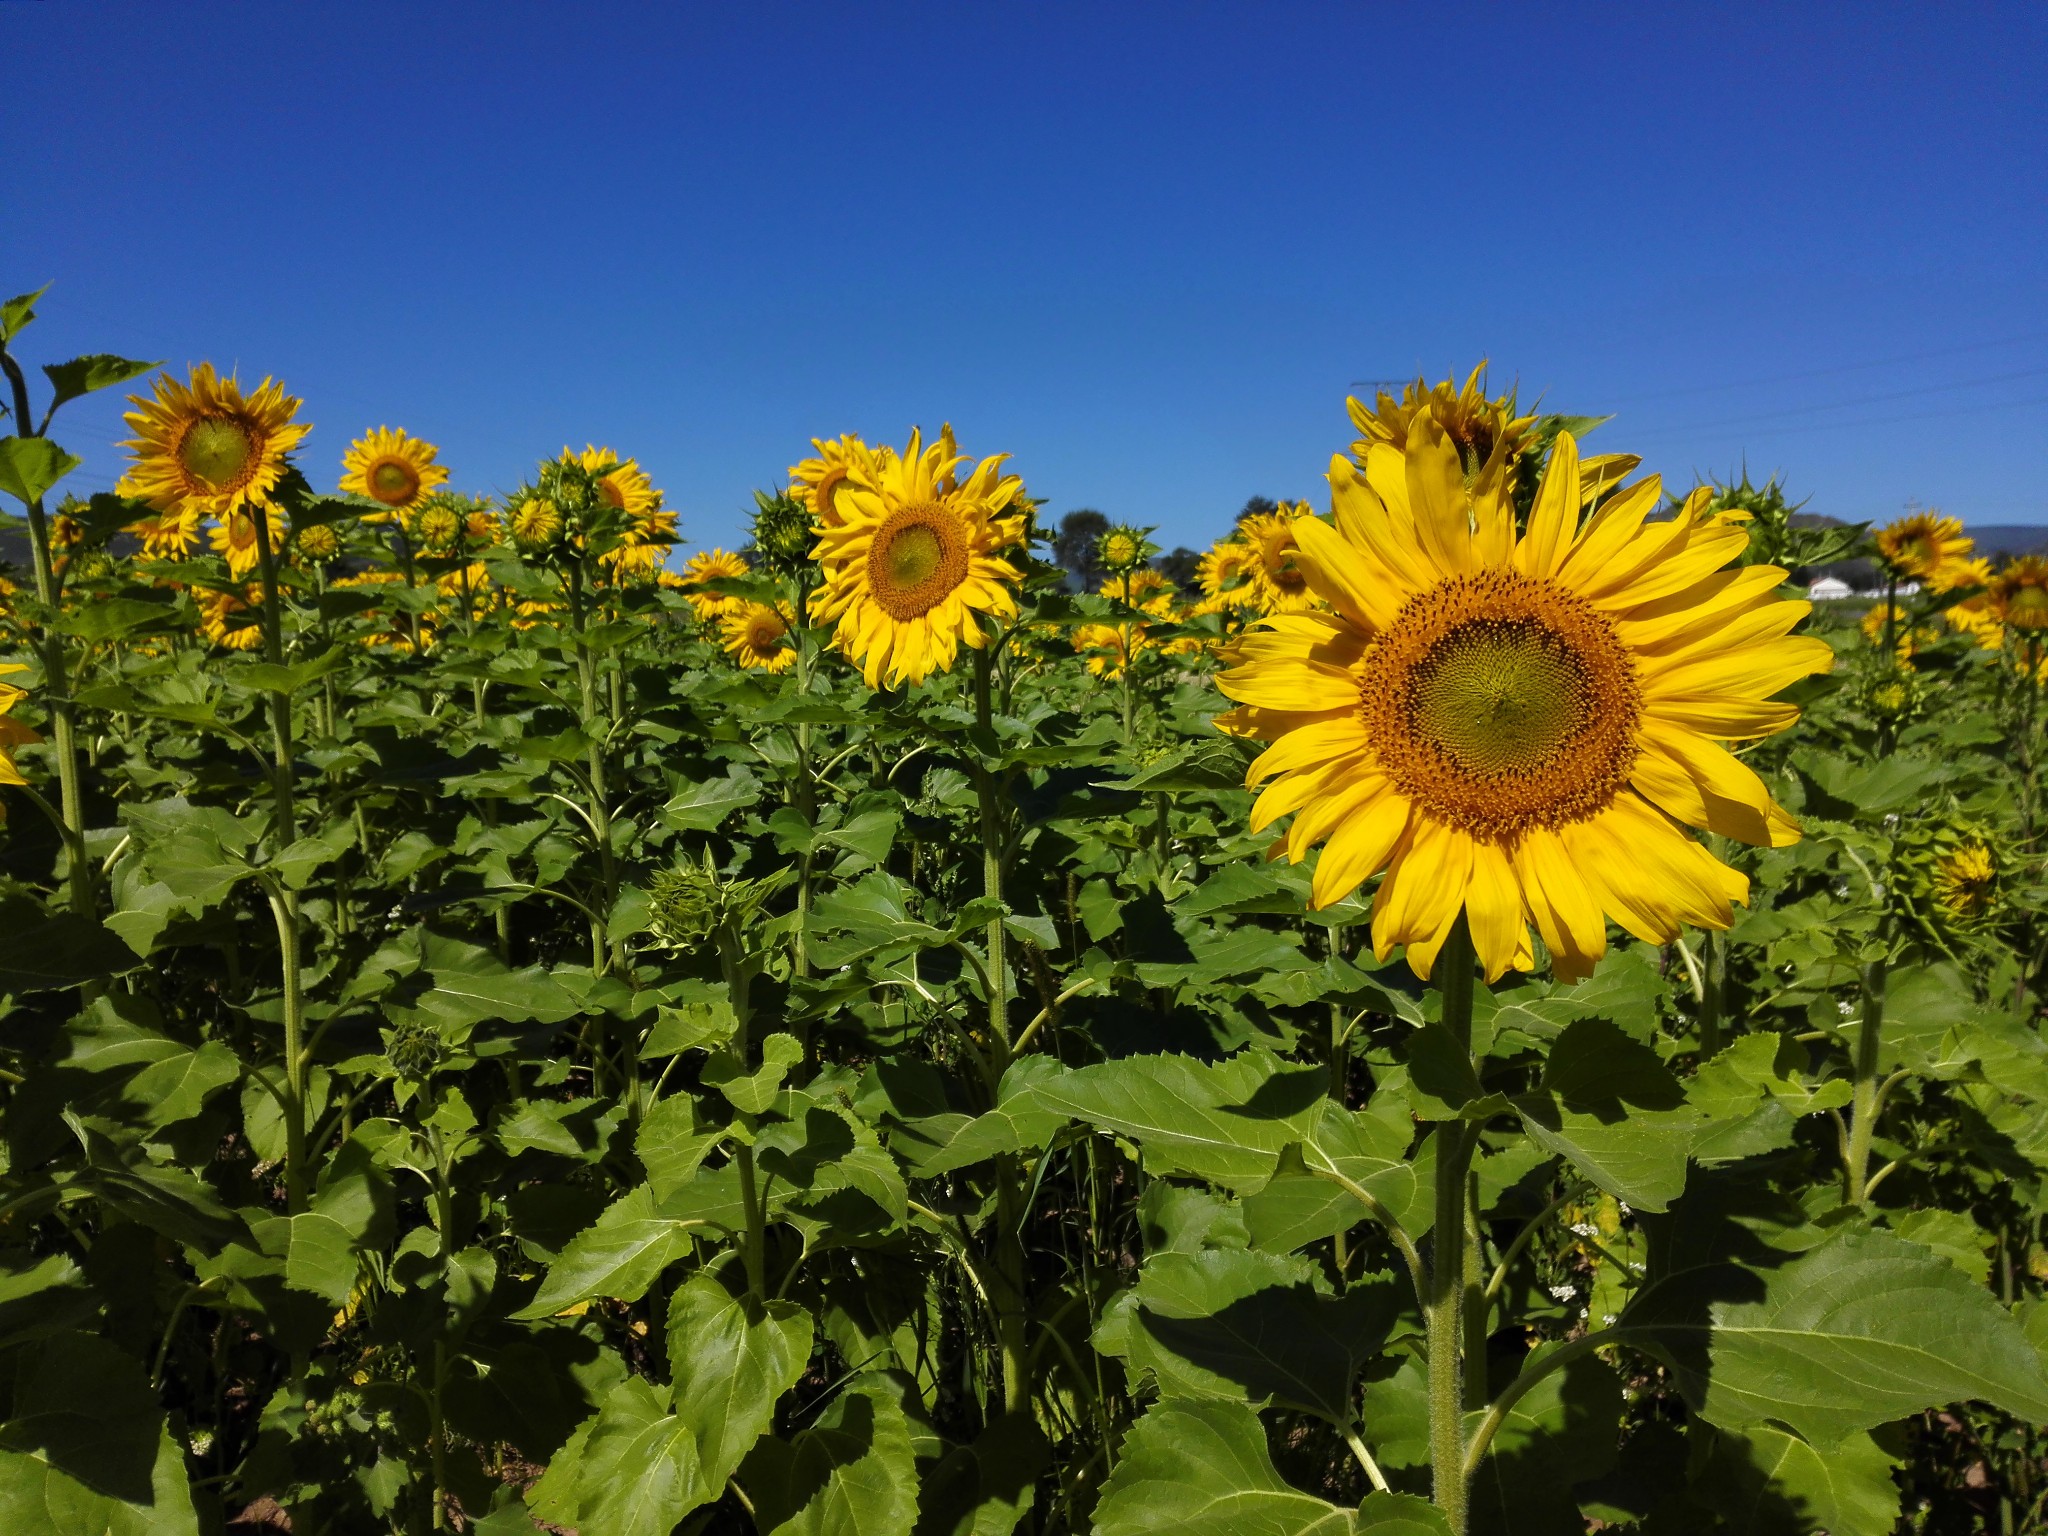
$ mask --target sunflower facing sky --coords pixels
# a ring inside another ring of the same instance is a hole
[[[343,492],[368,497],[394,512],[406,512],[449,480],[449,471],[437,463],[438,448],[403,431],[379,427],[352,442],[343,457],[343,475],[338,485]]]
[[[312,428],[294,419],[301,402],[268,377],[254,395],[244,396],[234,375],[220,380],[210,363],[197,364],[184,385],[164,373],[154,378],[154,397],[129,396],[136,409],[123,417],[137,436],[123,444],[136,458],[116,489],[122,494],[147,500],[159,514],[191,510],[220,515],[247,504],[266,500],[285,471],[285,456]]]
[[[821,619],[837,619],[834,644],[859,666],[869,687],[913,685],[954,665],[961,643],[978,650],[988,642],[980,616],[1014,617],[1018,570],[996,553],[1015,538],[1009,521],[1001,515],[1022,488],[1018,477],[1000,473],[1005,454],[981,460],[963,482],[957,472],[972,460],[953,452],[945,438],[926,449],[915,431],[902,457],[876,455],[867,476],[848,479],[833,496],[839,524],[821,525],[814,555],[826,577],[814,610]]]
[[[1385,868],[1373,905],[1373,943],[1380,958],[1405,943],[1411,967],[1425,978],[1462,911],[1488,978],[1533,965],[1532,920],[1562,977],[1586,977],[1605,950],[1607,916],[1645,942],[1669,943],[1683,924],[1725,929],[1749,883],[1684,834],[1687,825],[1760,845],[1788,845],[1800,834],[1758,777],[1719,743],[1755,739],[1789,727],[1799,710],[1770,696],[1833,662],[1824,640],[1789,636],[1810,605],[1777,599],[1780,568],[1723,569],[1748,542],[1745,529],[1704,515],[1708,492],[1694,492],[1671,521],[1647,522],[1662,496],[1656,476],[1619,491],[1582,521],[1581,461],[1572,435],[1561,434],[1520,537],[1499,457],[1468,484],[1457,444],[1434,419],[1416,419],[1404,448],[1369,442],[1362,467],[1338,456],[1330,468],[1336,526],[1308,517],[1292,525],[1307,586],[1334,611],[1274,615],[1232,645],[1220,688],[1242,706],[1219,720],[1224,729],[1271,742],[1247,776],[1265,787],[1251,814],[1254,831],[1293,814],[1280,850],[1297,863],[1321,842],[1311,902],[1325,908]]]

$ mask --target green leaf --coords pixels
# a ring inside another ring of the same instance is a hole
[[[1247,758],[1230,742],[1226,740],[1197,741],[1123,780],[1105,781],[1100,787],[1151,793],[1211,792],[1220,789],[1236,789],[1244,787]]]
[[[0,342],[9,341],[36,318],[34,306],[51,285],[46,283],[41,289],[13,297],[0,306]]]
[[[1761,1275],[1730,1265],[1687,1271],[1658,1281],[1638,1295],[1615,1328],[1616,1341],[1636,1343],[1667,1363],[1687,1399],[1708,1422],[1732,1429],[1777,1420],[1814,1444],[1827,1445],[1911,1413],[1964,1400],[1983,1400],[2029,1421],[2048,1422],[2048,1371],[2011,1314],[1943,1257],[1887,1233],[1847,1231],[1779,1269]]]
[[[1684,1190],[1689,1149],[1704,1124],[1704,1116],[1686,1104],[1683,1090],[1652,1049],[1633,1040],[1605,1019],[1588,1019],[1571,1024],[1553,1045],[1540,1090],[1514,1099],[1526,1131],[1538,1144],[1569,1159],[1582,1174],[1619,1199],[1646,1210],[1661,1211]]]
[[[732,813],[758,802],[762,792],[759,782],[750,775],[736,773],[727,778],[699,783],[672,796],[656,815],[663,825],[677,831],[714,832]]]
[[[1696,1498],[1746,1536],[1808,1536],[1817,1529],[1831,1536],[1892,1536],[1899,1519],[1902,1493],[1892,1474],[1899,1461],[1866,1434],[1851,1435],[1839,1443],[1818,1447],[1773,1425],[1756,1425],[1742,1432],[1702,1426],[1696,1432],[1710,1441],[1711,1449],[1693,1483]]]
[[[918,1536],[1010,1536],[1032,1505],[1039,1478],[1051,1461],[1051,1447],[1035,1422],[1026,1416],[1011,1415],[998,1418],[970,1445],[957,1447],[924,1477],[920,1495]]]
[[[1379,1201],[1416,1240],[1429,1229],[1433,1195],[1429,1181],[1434,1164],[1434,1141],[1427,1142],[1413,1159],[1407,1153],[1415,1128],[1398,1093],[1387,1091],[1377,1094],[1365,1109],[1353,1113],[1327,1100],[1317,1112],[1296,1159],[1284,1159],[1272,1180],[1245,1200],[1245,1217],[1253,1242],[1262,1249],[1288,1252],[1373,1219],[1372,1213],[1337,1180],[1356,1185]]]
[[[699,1273],[677,1288],[668,1305],[668,1346],[676,1415],[695,1437],[697,1461],[707,1486],[718,1491],[771,1426],[777,1401],[799,1380],[810,1358],[814,1330],[809,1310],[784,1298],[764,1302],[742,1292],[736,1294],[712,1275]]]
[[[524,1320],[549,1317],[590,1298],[605,1297],[626,1301],[638,1300],[669,1265],[691,1252],[693,1227],[673,1218],[657,1216],[651,1192],[643,1184],[616,1201],[588,1228],[571,1240],[549,1271],[532,1303],[513,1315]]]
[[[180,1452],[165,1432],[163,1416],[137,1362],[101,1337],[75,1333],[57,1335],[14,1353],[0,1369],[0,1397],[7,1399],[4,1423],[0,1423],[0,1530],[61,1536],[197,1536],[198,1527]]]
[[[722,1483],[710,1483],[697,1463],[696,1440],[689,1426],[667,1409],[667,1393],[637,1376],[615,1387],[582,1446],[577,1468],[579,1530],[583,1536],[669,1536],[683,1515],[724,1491]]]
[[[161,361],[141,362],[107,354],[88,354],[62,363],[44,365],[43,370],[50,380],[54,391],[50,409],[91,392],[128,382],[162,365]]]
[[[764,1438],[742,1469],[741,1480],[755,1499],[758,1528],[767,1536],[908,1536],[916,1517],[918,1479],[911,1429],[895,1381],[872,1375],[855,1379],[792,1443]]]
[[[83,462],[46,438],[9,436],[0,439],[0,489],[26,504],[39,501],[57,483]]]
[[[762,1066],[750,1071],[733,1052],[726,1050],[713,1054],[702,1069],[701,1080],[708,1086],[716,1087],[740,1112],[752,1114],[764,1113],[773,1102],[782,1082],[792,1067],[803,1059],[803,1047],[793,1034],[775,1033],[762,1040]]]
[[[74,637],[95,643],[133,632],[146,626],[172,627],[177,619],[177,611],[168,604],[138,599],[114,597],[102,599],[63,614],[56,628]]]
[[[1098,1536],[1350,1536],[1369,1530],[1385,1536],[1449,1536],[1450,1526],[1428,1501],[1408,1495],[1373,1494],[1355,1511],[1300,1491],[1283,1482],[1273,1463],[1263,1427],[1250,1407],[1225,1402],[1174,1402],[1155,1405],[1129,1430],[1096,1510],[1094,1528]]]
[[[1317,1414],[1342,1428],[1351,1424],[1353,1388],[1360,1368],[1379,1351],[1393,1322],[1395,1303],[1391,1287],[1356,1284],[1341,1298],[1319,1292],[1307,1261],[1248,1251],[1208,1250],[1155,1255],[1146,1262],[1135,1289],[1118,1297],[1096,1335],[1096,1346],[1153,1375],[1164,1398],[1222,1398],[1261,1407],[1272,1404]]]
[[[1248,1051],[1213,1065],[1182,1056],[1132,1057],[1064,1073],[1031,1089],[1034,1106],[1058,1112],[1138,1142],[1150,1173],[1184,1173],[1236,1188],[1258,1187],[1275,1171],[1282,1148],[1301,1139],[1326,1098],[1327,1075],[1322,1069],[1297,1067],[1259,1051]]]
[[[0,993],[19,994],[65,988],[131,971],[139,962],[136,952],[111,930],[71,911],[42,916],[23,904],[8,903],[6,913],[10,938],[0,962]]]

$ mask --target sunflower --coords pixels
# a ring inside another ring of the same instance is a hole
[[[197,506],[182,506],[159,512],[153,516],[128,525],[126,531],[140,539],[144,556],[151,559],[178,560],[187,557],[199,547],[205,528],[205,512]]]
[[[537,554],[545,552],[556,544],[563,532],[563,519],[559,508],[550,500],[535,493],[526,493],[512,502],[507,515],[507,529],[512,542],[523,554]]]
[[[2048,629],[2048,558],[2028,555],[2016,558],[2004,566],[1992,580],[1987,594],[1993,614],[2003,625],[2031,632]]]
[[[318,563],[332,560],[340,553],[341,543],[339,534],[331,523],[309,524],[298,530],[294,538],[295,548],[300,558]]]
[[[578,465],[596,481],[599,495],[606,505],[625,514],[629,523],[636,523],[658,507],[661,493],[653,487],[650,477],[631,459],[621,461],[612,449],[587,445],[580,455],[565,446],[558,458],[559,463]]]
[[[116,488],[119,494],[144,499],[160,514],[186,508],[219,514],[268,498],[285,470],[285,456],[312,428],[293,419],[301,403],[268,377],[253,396],[244,397],[234,376],[220,380],[208,363],[193,368],[188,385],[161,374],[154,381],[154,398],[128,397],[138,409],[123,418],[138,436],[122,445],[134,451],[135,460]]]
[[[1087,669],[1093,676],[1109,679],[1120,678],[1134,658],[1150,648],[1144,624],[1087,624],[1077,627],[1073,635],[1073,649],[1085,656]]]
[[[229,649],[246,651],[259,648],[263,642],[260,614],[260,590],[252,586],[240,593],[210,590],[195,592],[201,616],[201,632],[215,644]]]
[[[977,616],[1015,617],[1017,569],[994,552],[1003,546],[1002,514],[1022,485],[1016,476],[1001,475],[1002,455],[981,460],[963,482],[956,473],[969,459],[950,452],[944,440],[925,449],[914,431],[903,457],[877,462],[873,485],[848,482],[835,495],[840,525],[823,528],[814,556],[827,576],[815,610],[821,619],[838,619],[834,644],[861,667],[869,687],[921,683],[931,672],[951,669],[961,643],[978,650],[988,642]]]
[[[737,610],[727,613],[720,622],[720,634],[724,651],[735,659],[742,668],[777,673],[787,670],[796,661],[796,652],[789,639],[790,625],[787,616],[775,607],[761,603],[741,601]]]
[[[1124,575],[1110,576],[1101,585],[1101,595],[1164,620],[1173,619],[1177,593],[1171,581],[1161,573],[1149,568],[1141,568]]]
[[[26,785],[28,781],[22,776],[14,760],[13,749],[18,746],[43,740],[33,729],[9,717],[14,705],[26,695],[25,690],[8,683],[0,682],[0,784]],[[0,665],[0,675],[10,675],[28,670],[25,666],[17,664]]]
[[[392,430],[382,426],[351,442],[342,460],[344,472],[339,484],[340,490],[372,499],[395,512],[408,511],[450,478],[447,469],[437,463],[437,446],[410,435],[402,429]],[[371,514],[380,519],[389,514]]]
[[[745,578],[752,571],[744,556],[715,548],[692,555],[685,563],[681,573],[683,580],[693,588],[701,588],[701,584],[712,580]],[[709,624],[744,607],[745,599],[699,589],[690,591],[688,599],[699,621]]]
[[[1901,661],[1909,660],[1920,648],[1936,643],[1940,638],[1940,633],[1929,625],[1909,626],[1904,613],[1894,608],[1893,636],[1896,657]],[[1859,628],[1867,644],[1874,648],[1882,645],[1885,631],[1886,606],[1881,602],[1866,611],[1859,623]]]
[[[1935,513],[1917,513],[1893,522],[1877,532],[1875,539],[1882,561],[1893,578],[1925,582],[1937,586],[1948,581],[1953,568],[1967,565],[1974,542],[1963,533],[1961,521]]]
[[[1943,618],[1950,629],[1965,635],[1980,649],[1997,650],[2002,648],[2004,640],[2003,627],[1994,613],[1989,593],[1980,593],[1951,606],[1943,612]]]
[[[1991,850],[1984,843],[1971,841],[1945,852],[1938,857],[1933,873],[1933,885],[1937,901],[1950,916],[1966,920],[1982,916],[1989,908],[1995,884],[1996,870]]]
[[[1347,398],[1348,413],[1360,437],[1352,450],[1362,460],[1375,442],[1403,450],[1417,421],[1430,420],[1456,445],[1468,475],[1498,454],[1509,461],[1523,450],[1536,417],[1516,415],[1515,393],[1492,399],[1484,390],[1487,364],[1483,359],[1460,389],[1451,378],[1429,387],[1420,377],[1404,386],[1399,402],[1382,390],[1371,409],[1355,398]]]
[[[258,567],[260,556],[257,537],[257,519],[254,507],[246,504],[225,512],[220,523],[209,530],[209,539],[214,552],[225,555],[231,577],[243,578]],[[269,544],[274,553],[283,550],[289,527],[285,512],[273,504],[264,504],[263,510],[268,529]]]
[[[1775,598],[1786,572],[1769,566],[1722,570],[1748,542],[1745,530],[1703,516],[1708,493],[1696,490],[1671,521],[1647,522],[1662,494],[1655,476],[1617,493],[1581,524],[1581,468],[1574,437],[1560,433],[1524,534],[1517,536],[1510,493],[1499,464],[1467,484],[1457,446],[1434,421],[1416,421],[1404,450],[1372,444],[1361,469],[1339,456],[1330,467],[1336,527],[1308,517],[1293,524],[1309,588],[1335,611],[1277,615],[1232,645],[1221,691],[1244,706],[1218,721],[1225,730],[1273,742],[1248,772],[1248,784],[1270,781],[1251,812],[1254,831],[1298,812],[1281,846],[1294,862],[1323,842],[1311,903],[1326,908],[1385,867],[1373,906],[1374,947],[1381,959],[1405,942],[1411,967],[1425,977],[1462,910],[1488,977],[1534,963],[1526,925],[1533,918],[1561,977],[1584,978],[1606,948],[1604,912],[1645,942],[1669,943],[1684,923],[1725,929],[1748,883],[1683,834],[1681,822],[1757,844],[1788,845],[1799,832],[1756,775],[1717,742],[1758,738],[1790,726],[1799,710],[1769,696],[1833,661],[1825,641],[1787,635],[1811,606]]]
[[[1123,572],[1139,566],[1155,549],[1140,530],[1120,524],[1111,527],[1098,537],[1095,552],[1100,565],[1110,572]]]
[[[467,529],[467,503],[444,493],[421,498],[408,521],[408,533],[418,547],[427,554],[443,556],[459,552]]]
[[[836,527],[842,520],[835,504],[840,484],[856,474],[864,483],[873,483],[876,462],[894,457],[893,448],[870,449],[858,436],[846,434],[833,440],[812,439],[817,455],[790,467],[790,495],[807,506],[814,522],[821,528]]]
[[[1294,525],[1311,515],[1306,502],[1282,502],[1274,513],[1257,513],[1243,519],[1238,534],[1253,555],[1245,567],[1253,598],[1248,605],[1264,615],[1302,613],[1324,606],[1321,599],[1309,584],[1297,563],[1298,545]]]
[[[1199,558],[1196,575],[1205,597],[1198,611],[1219,613],[1255,605],[1257,598],[1256,588],[1250,579],[1250,566],[1255,557],[1251,547],[1234,536],[1219,541]]]

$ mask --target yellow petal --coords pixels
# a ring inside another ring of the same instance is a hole
[[[1429,418],[1419,418],[1411,427],[1405,463],[1409,503],[1420,542],[1439,571],[1449,575],[1470,574],[1479,568],[1472,540],[1462,467],[1456,446]]]
[[[1761,779],[1726,750],[1694,732],[1650,718],[1643,725],[1643,748],[1630,777],[1637,791],[1668,814],[1692,826],[1758,846],[1784,846],[1799,839],[1797,827],[1772,800]]]
[[[1428,946],[1449,924],[1463,904],[1471,868],[1473,844],[1468,835],[1419,811],[1410,817],[1409,830],[1397,846],[1391,864],[1375,898],[1373,913],[1373,940],[1377,957],[1386,960],[1396,943],[1410,945],[1409,961],[1416,974],[1426,979],[1434,948],[1418,956],[1413,946]]]
[[[1465,902],[1474,948],[1488,982],[1495,981],[1512,966],[1517,950],[1527,941],[1522,892],[1506,852],[1493,843],[1474,840],[1471,873]]]
[[[1351,814],[1326,843],[1312,882],[1311,907],[1322,909],[1350,894],[1384,864],[1408,825],[1411,806],[1382,779],[1382,789]]]
[[[1391,623],[1406,595],[1388,583],[1375,579],[1374,563],[1368,555],[1316,518],[1301,518],[1292,526],[1297,545],[1296,564],[1311,588],[1349,621],[1371,634]]]
[[[1515,848],[1515,861],[1526,901],[1551,954],[1553,967],[1561,978],[1576,981],[1590,975],[1606,949],[1606,926],[1601,907],[1556,831],[1539,825],[1524,835]]]
[[[1575,437],[1569,432],[1559,432],[1531,513],[1527,531],[1514,554],[1514,567],[1525,574],[1540,577],[1554,577],[1568,551],[1576,531],[1579,507],[1579,457]]]

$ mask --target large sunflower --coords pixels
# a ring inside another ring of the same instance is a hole
[[[1322,606],[1322,602],[1297,563],[1298,547],[1294,525],[1311,514],[1307,502],[1281,502],[1276,512],[1253,514],[1242,521],[1237,535],[1253,555],[1243,570],[1250,583],[1252,599],[1249,605],[1265,615],[1304,613]]]
[[[1769,696],[1833,661],[1825,641],[1787,635],[1810,605],[1778,600],[1779,568],[1722,569],[1747,543],[1744,529],[1702,516],[1708,494],[1695,491],[1671,521],[1647,522],[1662,494],[1654,476],[1616,494],[1581,523],[1581,468],[1575,440],[1561,433],[1522,536],[1498,466],[1466,485],[1457,446],[1433,421],[1415,423],[1404,451],[1371,444],[1361,471],[1339,456],[1331,467],[1336,528],[1310,518],[1293,525],[1308,585],[1336,611],[1275,616],[1235,644],[1219,686],[1244,706],[1218,723],[1274,744],[1253,764],[1247,782],[1270,781],[1251,813],[1255,830],[1296,812],[1283,849],[1296,862],[1323,842],[1311,902],[1327,907],[1385,867],[1372,912],[1376,953],[1406,943],[1411,966],[1424,977],[1462,910],[1489,978],[1534,963],[1526,925],[1533,919],[1562,977],[1585,977],[1605,950],[1605,913],[1645,942],[1669,943],[1683,924],[1726,928],[1748,882],[1682,833],[1681,822],[1761,845],[1794,842],[1798,830],[1755,774],[1717,742],[1758,738],[1791,725],[1798,710]]]
[[[723,649],[744,669],[781,673],[795,663],[797,653],[789,640],[790,626],[785,614],[770,605],[743,601],[736,611],[726,614],[719,625]]]
[[[1894,576],[1941,586],[1950,584],[1967,565],[1974,546],[1958,519],[1934,513],[1916,513],[1891,523],[1877,532],[1875,539],[1883,563]]]
[[[2048,558],[2030,555],[2016,558],[2003,567],[1992,580],[1987,592],[1993,614],[2003,624],[2022,631],[2037,632],[2048,628]]]
[[[403,429],[393,430],[381,426],[352,442],[342,458],[344,473],[339,483],[341,491],[367,497],[398,513],[409,510],[448,480],[449,471],[437,463],[437,446],[407,434]]]
[[[745,599],[702,589],[702,583],[714,580],[743,578],[751,574],[751,567],[742,555],[715,548],[692,555],[684,564],[681,575],[688,588],[688,601],[700,622],[711,623],[744,607]]]
[[[154,381],[154,398],[129,397],[138,408],[123,418],[138,435],[124,444],[136,458],[116,489],[122,494],[145,499],[161,514],[190,508],[222,515],[247,503],[267,500],[285,470],[285,456],[312,428],[294,419],[301,402],[268,377],[253,395],[244,397],[235,378],[219,379],[210,363],[196,365],[186,385],[160,373]]]
[[[978,615],[1015,616],[1017,607],[1012,588],[1020,573],[996,553],[1010,536],[1001,515],[1021,486],[1017,477],[1000,474],[1004,455],[983,459],[962,482],[957,471],[971,460],[950,452],[944,440],[925,449],[915,431],[902,457],[876,461],[872,485],[848,481],[835,496],[839,525],[822,527],[814,554],[827,578],[815,605],[820,619],[837,619],[834,644],[861,667],[869,687],[921,683],[931,672],[949,670],[962,643],[978,650],[988,642]]]

